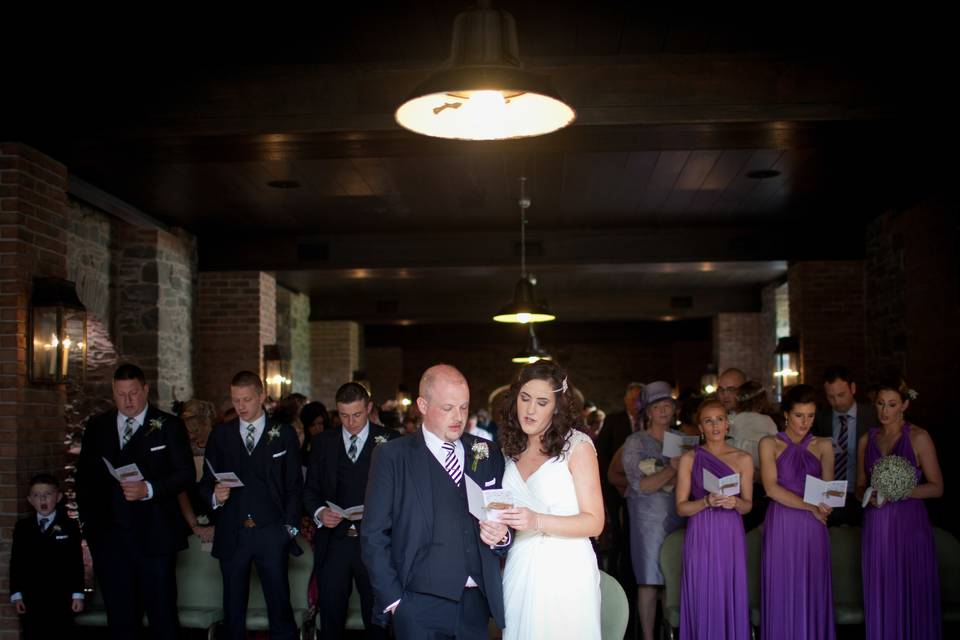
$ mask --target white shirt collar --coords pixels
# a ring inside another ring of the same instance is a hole
[[[261,413],[260,417],[252,422],[247,422],[242,419],[239,419],[239,428],[241,437],[245,440],[247,433],[247,425],[252,424],[255,428],[254,436],[255,446],[258,442],[265,428],[266,422],[266,417],[265,413]]]
[[[127,416],[126,416],[118,410],[117,421],[117,432],[122,447],[123,445],[123,434],[126,427]],[[135,434],[145,421],[146,415],[149,409],[149,405],[146,405],[142,412],[133,417],[134,422],[133,427],[133,433]]]
[[[357,435],[356,445],[358,453],[362,450],[369,434],[370,428],[370,422],[368,421]],[[351,435],[349,431],[345,428],[341,428],[344,445],[347,451],[349,450]]]
[[[446,461],[447,451],[443,449],[445,441],[440,438],[427,429],[423,424],[420,430],[423,435],[427,447],[437,460],[443,465]],[[461,467],[463,470],[464,458],[464,448],[462,443],[459,439],[454,443],[454,452],[457,457]]]
[[[49,519],[48,528],[53,525],[56,519],[57,512],[55,510],[46,516],[41,515],[38,511],[36,514],[38,526],[42,526],[42,519]]]
[[[838,420],[840,415],[846,415],[856,421],[857,415],[857,404],[855,401],[848,410],[844,413],[840,413],[834,410],[834,415]]]

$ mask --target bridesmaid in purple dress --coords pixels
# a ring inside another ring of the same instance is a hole
[[[910,397],[917,395],[901,380],[880,384],[876,404],[880,426],[859,438],[858,450],[857,495],[861,500],[870,482],[873,465],[884,455],[899,455],[915,466],[918,483],[908,498],[878,505],[874,495],[865,511],[862,535],[862,570],[867,640],[908,638],[912,640],[941,638],[940,595],[937,558],[932,528],[922,499],[941,497],[943,490],[943,482],[935,448],[928,432],[904,421],[904,413],[910,405]]]
[[[831,439],[816,437],[810,432],[816,413],[816,392],[810,385],[795,385],[786,392],[781,405],[786,421],[785,431],[762,439],[759,446],[762,482],[770,502],[764,522],[762,562],[761,638],[809,640],[831,640],[835,637],[831,580],[830,540],[825,522],[832,509],[824,504],[815,507],[802,501],[807,474],[829,481],[834,477],[834,453]]]
[[[725,443],[728,426],[726,411],[718,399],[710,399],[701,404],[696,419],[706,443],[681,456],[677,478],[676,497],[678,515],[689,518],[684,542],[680,618],[680,638],[699,640],[748,640],[751,634],[747,577],[746,545],[742,516],[751,510],[754,465],[751,455]],[[738,497],[709,494],[703,488],[703,472],[704,468],[719,478],[739,472],[741,493]]]

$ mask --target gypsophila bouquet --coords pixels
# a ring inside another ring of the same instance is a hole
[[[873,468],[871,479],[871,486],[878,495],[878,502],[891,501],[898,501],[908,497],[917,485],[915,467],[906,459],[897,455],[887,455],[878,460]]]

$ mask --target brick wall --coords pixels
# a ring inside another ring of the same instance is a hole
[[[788,276],[791,332],[801,340],[801,381],[819,387],[823,371],[832,364],[845,364],[857,380],[864,379],[866,351],[864,336],[864,261],[808,261],[790,265]]]
[[[767,384],[763,377],[765,370],[765,352],[768,344],[763,335],[763,319],[761,313],[719,313],[713,320],[714,363],[718,366],[718,373],[733,366],[744,371],[748,379]]]
[[[329,408],[333,407],[336,390],[345,382],[352,380],[353,372],[360,368],[361,335],[358,323],[346,321],[318,321],[309,323],[311,340],[310,346],[312,391],[309,395],[312,399],[322,402]]]
[[[272,275],[257,271],[249,272],[200,272],[198,280],[198,296],[196,326],[197,368],[195,378],[196,397],[214,402],[219,405],[229,398],[229,381],[236,372],[246,369],[263,374],[263,345],[276,343],[276,282]]]
[[[18,621],[9,599],[8,573],[11,535],[16,520],[27,513],[28,506],[25,500],[29,478],[39,471],[61,472],[65,456],[64,438],[66,393],[64,386],[32,386],[27,379],[27,344],[28,305],[34,276],[66,277],[66,168],[25,145],[2,143],[0,147],[0,639],[18,638]]]

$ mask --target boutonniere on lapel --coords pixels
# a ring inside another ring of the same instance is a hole
[[[387,437],[382,435],[379,435],[374,438],[374,442],[376,446],[378,446],[384,444],[389,441]]]
[[[54,524],[52,528],[52,530],[54,533],[58,533],[62,531],[61,526],[58,524]]]
[[[160,431],[163,426],[163,422],[164,422],[162,418],[153,418],[148,423],[148,430],[146,433],[147,436],[156,431]]]
[[[280,437],[280,431],[279,426],[274,425],[267,433],[268,437],[268,444],[272,443],[276,439]]]
[[[483,460],[487,459],[489,456],[489,449],[487,443],[478,441],[472,445],[471,449],[473,456],[471,467],[472,472],[476,472],[478,463]]]

